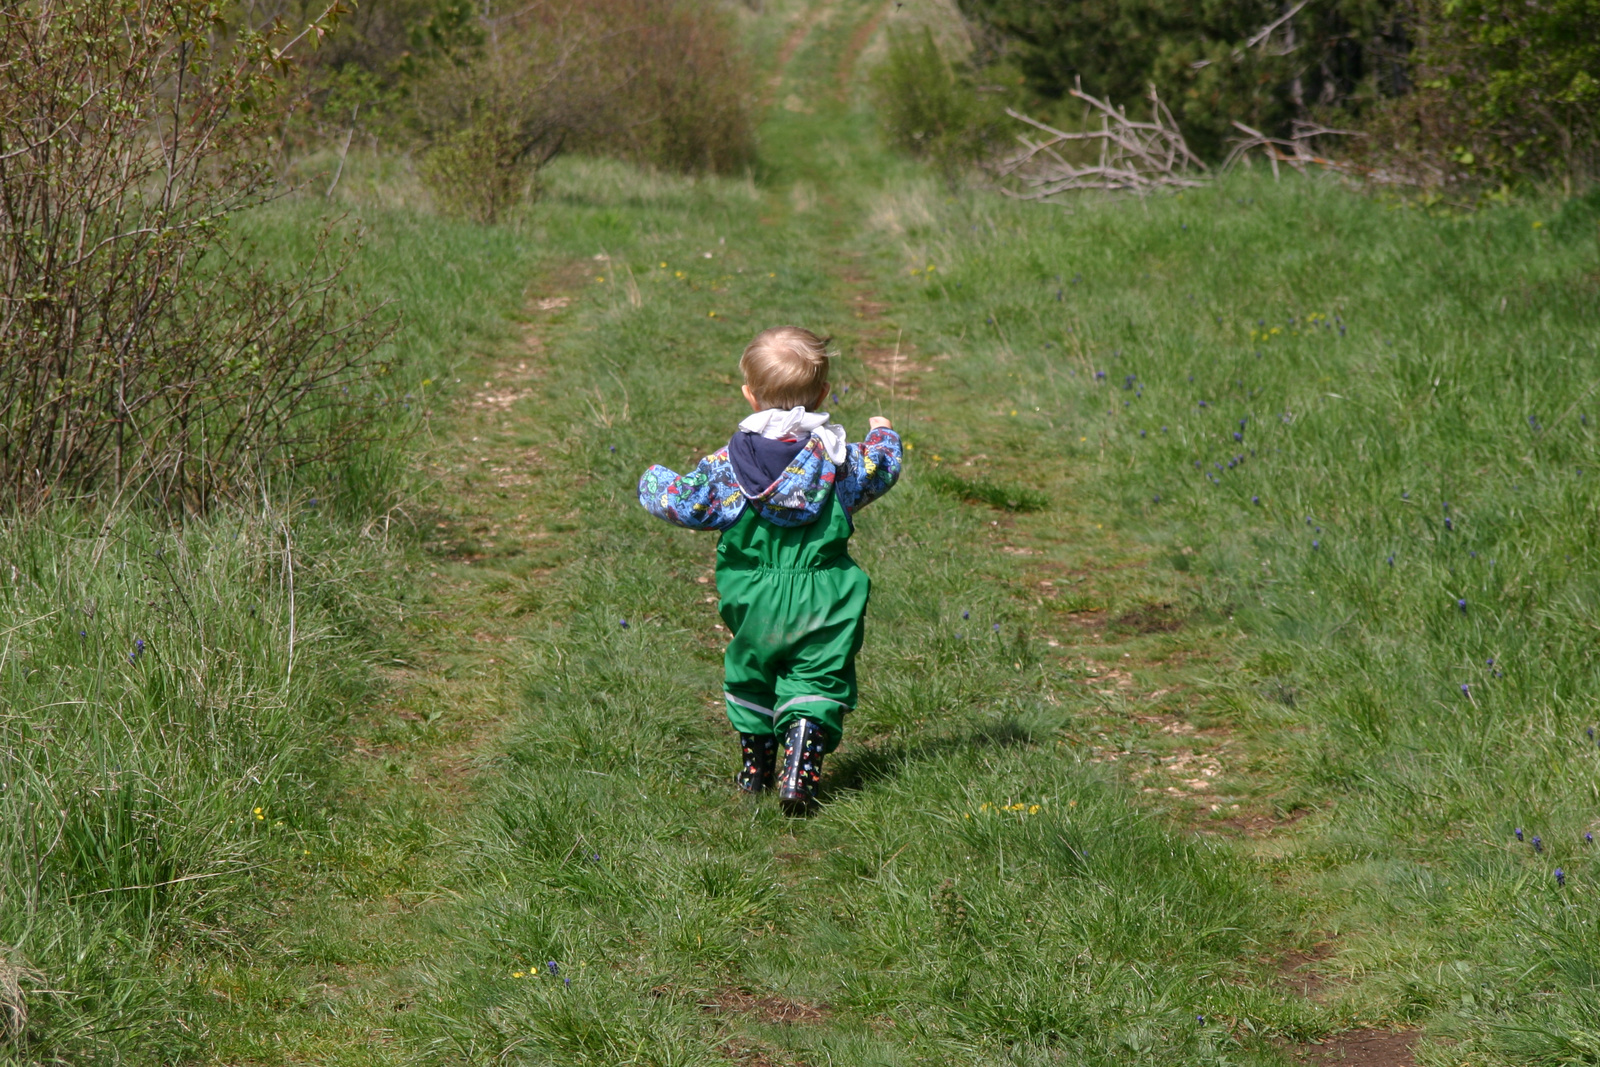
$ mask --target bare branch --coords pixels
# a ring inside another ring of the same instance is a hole
[[[1068,192],[1090,190],[1147,192],[1159,188],[1186,188],[1203,184],[1205,164],[1189,149],[1175,121],[1152,85],[1150,94],[1152,122],[1130,120],[1124,112],[1086,93],[1078,86],[1070,92],[1087,103],[1100,121],[1100,129],[1064,131],[1008,108],[1006,114],[1048,135],[1044,140],[1018,135],[1022,150],[991,165],[999,178],[1010,180],[1023,188],[1001,187],[1006,195],[1025,200],[1044,201]],[[1078,144],[1096,146],[1094,163],[1074,163],[1064,149]]]

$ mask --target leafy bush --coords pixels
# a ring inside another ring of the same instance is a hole
[[[1477,176],[1508,183],[1554,175],[1569,180],[1600,175],[1600,0],[1558,0],[1538,4],[1494,2],[1490,0],[1430,0],[1417,8],[1415,37],[1423,43],[1412,57],[1415,91],[1382,107],[1372,123],[1376,154],[1436,180]]]
[[[1536,3],[1505,0],[1345,0],[1289,7],[1267,0],[1197,6],[1182,0],[960,0],[963,10],[1002,39],[1001,51],[1016,57],[1035,92],[1060,100],[1079,78],[1085,89],[1114,103],[1139,101],[1153,83],[1172,110],[1192,148],[1212,158],[1222,155],[1236,120],[1274,135],[1288,135],[1293,119],[1316,116],[1340,125],[1367,123],[1374,136],[1367,153],[1385,166],[1431,182],[1477,173],[1500,180],[1595,171],[1600,103],[1600,1],[1558,0]]]
[[[1214,158],[1223,153],[1235,119],[1265,131],[1286,133],[1290,119],[1311,109],[1351,108],[1381,92],[1395,92],[1404,87],[1405,28],[1394,0],[1344,0],[1304,6],[1274,28],[1285,9],[1271,0],[1197,6],[1182,0],[960,0],[963,10],[1002,38],[1036,91],[1047,98],[1061,99],[1079,78],[1085,91],[1118,104],[1141,100],[1153,83],[1174,113],[1192,148]]]
[[[886,58],[872,73],[873,92],[887,136],[893,145],[916,157],[934,161],[951,176],[960,166],[981,160],[994,137],[1001,109],[980,93],[967,67],[951,63],[942,53],[930,30],[925,27],[921,33],[891,33]]]
[[[253,262],[248,248],[229,238],[229,216],[269,195],[266,134],[287,103],[280,90],[290,41],[280,25],[220,39],[210,0],[63,0],[42,9],[22,2],[0,6],[0,194],[0,485],[7,503],[26,507],[61,497],[147,495],[174,507],[205,508],[216,495],[240,491],[262,472],[327,459],[360,433],[362,413],[345,391],[376,369],[371,357],[387,327],[355,304],[339,279],[351,252],[326,229],[311,261],[284,278]],[[327,29],[318,22],[301,37]]]
[[[541,167],[563,149],[585,149],[684,172],[737,170],[753,158],[753,125],[748,106],[750,74],[734,45],[731,30],[714,11],[673,0],[598,0],[582,5],[535,4],[509,19],[485,22],[480,45],[437,64],[413,91],[415,120],[426,147],[421,176],[444,208],[489,222],[522,196]]]

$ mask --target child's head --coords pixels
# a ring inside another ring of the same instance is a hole
[[[785,326],[764,330],[753,339],[741,357],[740,366],[745,382],[745,394],[754,407],[786,409],[817,406],[826,392],[829,355],[826,340],[801,327]]]

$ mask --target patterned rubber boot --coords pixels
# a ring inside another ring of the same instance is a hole
[[[788,814],[804,814],[814,806],[816,785],[819,779],[824,749],[823,728],[814,721],[802,717],[788,729],[785,736],[784,762],[779,779],[779,801]]]
[[[752,794],[763,792],[773,786],[776,776],[776,762],[777,740],[773,735],[760,735],[740,733],[741,769],[736,778],[736,783],[741,791]]]

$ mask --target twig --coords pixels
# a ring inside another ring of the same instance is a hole
[[[1025,200],[1046,200],[1066,192],[1094,189],[1135,191],[1141,195],[1158,187],[1193,187],[1202,184],[1206,165],[1187,145],[1177,124],[1152,84],[1149,95],[1152,121],[1131,121],[1125,112],[1084,92],[1079,84],[1070,93],[1087,104],[1086,119],[1097,114],[1100,128],[1067,132],[1008,108],[1006,114],[1048,135],[1043,141],[1019,134],[1022,151],[994,166],[1000,178],[1015,178],[1025,189],[1001,188],[1006,195]],[[1091,142],[1097,145],[1098,160],[1092,165],[1076,165],[1055,149],[1059,146]]]
[[[891,364],[891,385],[890,418],[892,423],[894,417],[899,355],[903,333],[903,328],[897,332],[897,340]]]
[[[1273,31],[1290,19],[1309,3],[1309,0],[1301,0],[1296,5],[1283,15],[1266,26],[1256,34],[1247,40],[1243,50],[1236,50],[1233,54],[1235,59],[1240,58],[1243,51],[1253,47],[1267,39]]]
[[[1228,170],[1251,151],[1260,148],[1271,162],[1275,180],[1279,177],[1278,162],[1286,162],[1302,172],[1308,163],[1343,172],[1362,170],[1353,164],[1334,160],[1318,154],[1311,148],[1313,138],[1325,136],[1365,136],[1359,132],[1334,128],[1296,119],[1292,125],[1292,135],[1290,139],[1273,138],[1234,119],[1232,125],[1248,136],[1236,142],[1223,163],[1223,171]]]
[[[342,171],[353,136],[355,122],[359,109],[359,103],[352,108],[352,119],[339,159],[338,167],[324,198],[330,199],[342,175]]]

